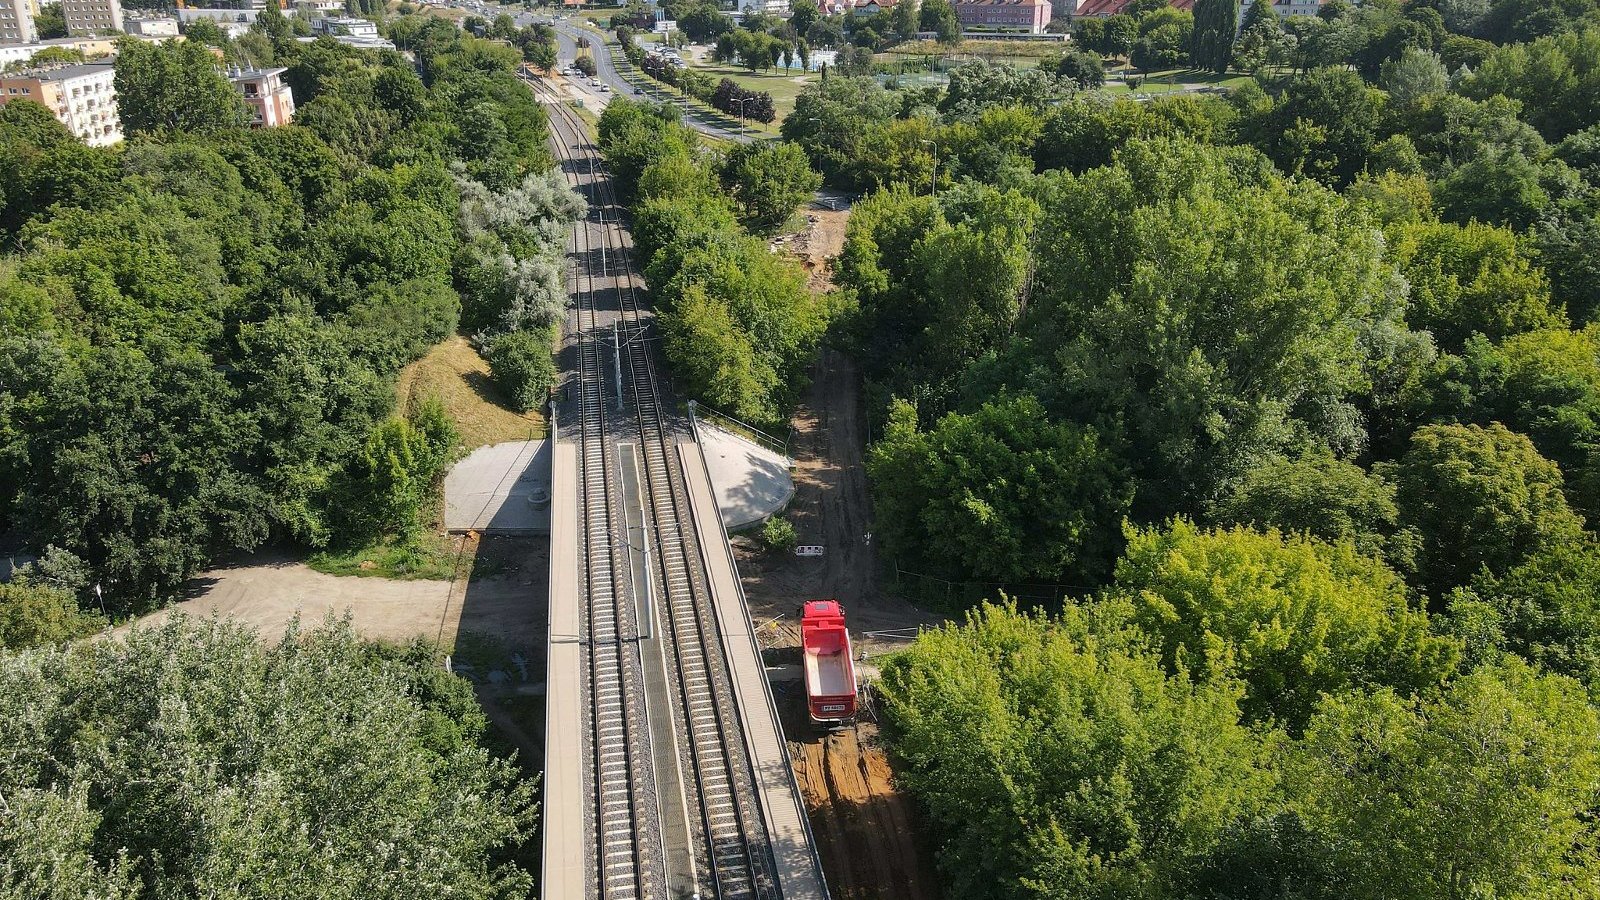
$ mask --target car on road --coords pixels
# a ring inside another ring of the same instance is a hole
[[[599,86],[599,91],[603,93],[608,93],[611,91],[611,87],[608,84],[602,83]]]

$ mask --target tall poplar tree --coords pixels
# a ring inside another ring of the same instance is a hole
[[[1231,62],[1233,47],[1240,20],[1240,0],[1196,0],[1194,7],[1195,22],[1192,36],[1191,57],[1196,68],[1208,69],[1219,74],[1224,73]]]

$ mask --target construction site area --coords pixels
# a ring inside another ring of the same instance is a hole
[[[879,739],[870,685],[876,673],[873,657],[906,645],[921,626],[937,624],[941,619],[881,590],[879,563],[871,538],[870,502],[864,473],[865,427],[858,374],[849,357],[825,349],[814,366],[810,391],[795,413],[790,444],[796,492],[785,515],[796,527],[799,544],[824,548],[819,556],[773,555],[751,536],[734,538],[740,573],[770,673],[788,744],[832,896],[843,900],[933,900],[938,897],[930,849],[919,842],[914,805],[895,785],[890,758]],[[804,602],[819,598],[836,598],[846,609],[865,697],[854,723],[834,730],[813,725],[806,714],[806,692],[801,673],[801,636],[798,612]]]

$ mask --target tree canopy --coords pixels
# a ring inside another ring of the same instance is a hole
[[[513,764],[482,747],[487,723],[467,683],[440,670],[428,645],[394,649],[360,643],[345,621],[290,632],[272,647],[237,625],[175,617],[161,626],[68,647],[0,654],[0,730],[12,750],[1,763],[0,890],[19,897],[223,895],[240,897],[399,898],[426,891],[475,898],[525,898],[532,884],[523,850],[535,823],[534,787]]]

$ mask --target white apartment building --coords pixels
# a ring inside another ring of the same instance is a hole
[[[120,0],[61,0],[62,10],[64,15],[69,36],[82,36],[99,34],[105,32],[123,32],[123,13]]]
[[[125,20],[125,29],[128,34],[143,37],[174,37],[179,34],[178,21],[173,17],[131,17]]]
[[[34,22],[35,7],[34,0],[0,0],[0,44],[28,44],[37,41],[38,35]]]
[[[0,74],[0,106],[19,100],[31,100],[46,106],[76,136],[91,146],[103,146],[118,143],[123,139],[114,83],[114,65],[108,61],[26,71],[10,74]]]
[[[1280,18],[1303,16],[1316,16],[1325,0],[1271,0],[1271,4]],[[1243,20],[1243,12],[1248,10],[1256,0],[1243,0],[1241,11],[1241,23]]]
[[[354,17],[328,17],[314,20],[312,24],[313,31],[318,34],[335,35],[346,35],[359,38],[378,38],[377,24],[371,20]]]

